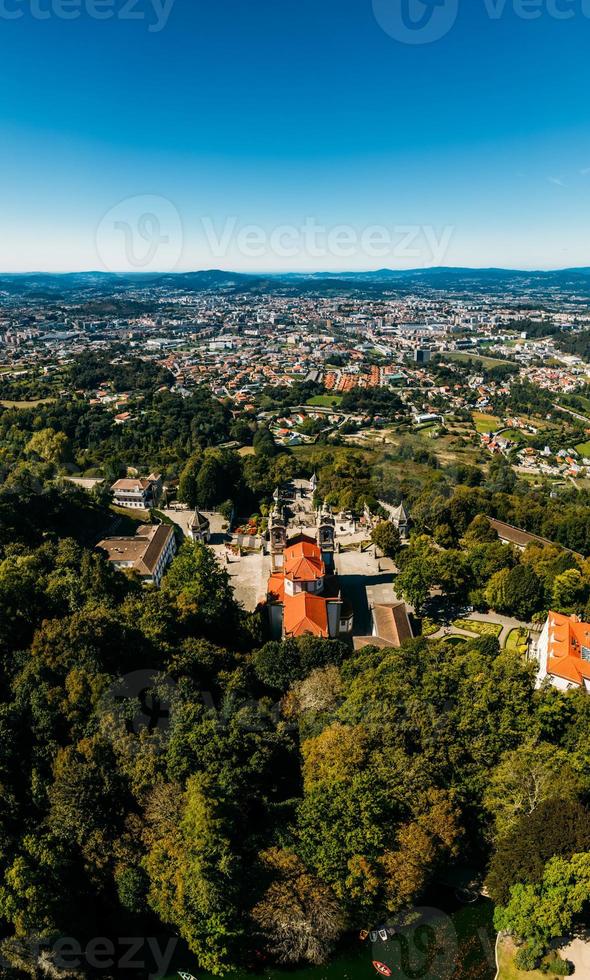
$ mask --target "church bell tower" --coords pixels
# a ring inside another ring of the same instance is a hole
[[[329,574],[334,571],[335,535],[335,520],[328,506],[325,501],[318,512],[317,521],[317,543],[321,550],[321,556],[324,563]]]

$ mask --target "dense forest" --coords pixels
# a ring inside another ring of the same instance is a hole
[[[575,332],[569,332],[559,336],[557,343],[560,349],[566,353],[578,356],[586,361],[590,356],[590,331],[586,330]]]
[[[26,453],[26,447],[32,435],[42,430],[57,432],[66,437],[59,462],[68,462],[78,470],[89,473],[104,468],[110,476],[129,466],[136,466],[148,470],[157,469],[172,476],[178,473],[187,457],[194,451],[230,440],[232,419],[228,410],[203,389],[196,389],[187,399],[164,390],[140,397],[125,408],[137,417],[134,425],[116,425],[112,411],[100,405],[92,405],[80,398],[67,397],[29,408],[0,409],[0,452],[5,460],[13,461]]]
[[[30,408],[0,412],[0,978],[92,977],[88,967],[64,969],[57,951],[62,937],[73,937],[83,949],[96,936],[170,935],[181,939],[203,969],[220,975],[239,967],[324,963],[341,943],[426,899],[430,889],[458,868],[470,867],[496,904],[496,924],[521,940],[519,963],[532,967],[590,899],[590,703],[584,693],[535,688],[534,668],[517,649],[501,649],[496,638],[427,639],[433,602],[495,610],[525,621],[542,620],[549,608],[590,617],[590,494],[570,488],[554,497],[521,482],[503,456],[484,467],[443,461],[410,436],[379,450],[320,444],[299,454],[278,449],[266,426],[232,415],[228,407],[200,388],[185,399],[160,389],[161,376],[131,363],[107,379],[126,388],[134,370],[141,427],[115,427],[106,409],[72,396]],[[94,545],[114,521],[107,488],[87,494],[64,479],[71,471],[96,471],[112,479],[130,465],[167,470],[183,501],[198,506],[266,514],[276,485],[295,476],[318,476],[317,500],[361,518],[366,504],[377,513],[403,500],[412,515],[412,538],[406,548],[386,521],[375,538],[398,565],[396,592],[414,606],[417,637],[398,648],[353,650],[345,643],[315,639],[270,641],[261,609],[249,614],[237,606],[227,573],[205,546],[183,543],[159,590],[141,587],[131,573],[116,572]],[[495,517],[550,539],[520,552],[500,543],[487,518]],[[93,387],[104,381],[104,366],[89,359],[74,369]],[[233,434],[251,447],[246,456],[219,445]],[[563,899],[562,881],[576,882],[571,898]],[[527,402],[531,394],[515,385],[515,398]],[[396,411],[389,394],[383,409]]]
[[[1,741],[0,902],[6,977],[35,976],[38,965],[24,954],[26,937],[76,936],[80,942],[122,930],[174,930],[185,940],[204,968],[219,973],[254,960],[256,949],[278,963],[323,961],[343,934],[373,924],[417,901],[432,881],[459,862],[489,869],[489,890],[509,918],[511,886],[539,887],[550,858],[569,860],[588,838],[590,716],[585,695],[534,690],[532,668],[488,637],[457,646],[418,638],[400,649],[352,652],[342,643],[309,639],[266,643],[260,615],[243,613],[235,604],[227,577],[204,546],[184,544],[159,591],[142,589],[72,537],[62,537],[62,520],[73,504],[84,511],[84,498],[44,485],[50,503],[22,525],[8,488],[0,490],[0,512],[5,529],[0,566]],[[167,706],[167,722],[138,722],[137,691],[121,691],[121,680],[138,674]],[[547,833],[536,837],[522,801],[533,772],[543,788],[535,807]],[[91,520],[99,505],[86,504]]]

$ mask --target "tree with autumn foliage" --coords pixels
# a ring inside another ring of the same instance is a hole
[[[331,889],[317,877],[310,873],[297,855],[287,850],[272,848],[260,855],[261,862],[271,881],[261,899],[252,910],[252,919],[261,933],[268,951],[276,961],[282,964],[296,964],[302,962],[317,964],[326,962],[337,940],[345,929],[346,921],[342,910]]]

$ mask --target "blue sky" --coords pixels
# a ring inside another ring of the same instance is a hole
[[[426,12],[421,0],[95,0],[0,0],[0,222],[0,270],[113,268],[360,269],[438,264],[538,268],[590,265],[590,139],[587,59],[590,45],[590,2],[575,0],[440,0],[422,43],[400,41],[400,4],[408,1],[413,17]],[[447,17],[449,28],[438,41],[427,38],[438,16]],[[316,228],[313,250],[302,229],[306,222]]]

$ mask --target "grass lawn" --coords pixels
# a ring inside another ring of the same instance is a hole
[[[475,352],[450,352],[443,355],[445,359],[463,362],[473,361],[475,364],[479,363],[488,368],[492,368],[499,365],[512,364],[513,362],[503,359],[480,355]]]
[[[94,546],[98,540],[113,536],[134,536],[140,524],[151,524],[151,515],[145,510],[125,509],[112,505],[107,511],[101,510],[97,512],[97,522],[87,529],[88,537],[91,542],[90,547]]]
[[[532,434],[520,429],[508,429],[501,433],[502,437],[510,440],[516,443],[529,442],[533,438]]]
[[[424,637],[428,637],[434,634],[439,631],[440,627],[439,624],[426,617],[422,620],[422,624],[421,635]]]
[[[459,619],[454,621],[453,625],[455,628],[467,631],[479,636],[488,636],[499,637],[502,631],[502,626],[499,624],[482,622],[477,620],[469,619]]]
[[[528,631],[523,629],[516,628],[511,631],[508,636],[505,647],[507,651],[523,653],[523,654],[527,652],[528,644]]]
[[[583,457],[587,457],[590,458],[590,441],[582,443],[575,446],[576,451]]]
[[[253,446],[243,446],[238,451],[238,456],[245,457],[255,455],[255,450]]]
[[[488,434],[497,431],[502,425],[501,419],[492,415],[479,412],[473,412],[473,419],[477,432],[481,434]]]
[[[55,400],[47,397],[46,399],[42,399],[27,401],[20,401],[0,400],[0,405],[5,408],[10,409],[27,409],[36,407],[43,404],[49,404]]]
[[[120,519],[121,523],[117,534],[125,534],[129,533],[134,534],[137,527],[141,524],[147,524],[151,523],[151,516],[149,511],[141,509],[131,508],[122,508],[112,504],[109,510]],[[126,530],[121,529],[124,525]]]
[[[310,406],[332,408],[338,408],[341,404],[342,400],[342,396],[338,395],[318,395],[310,399],[306,404]]]
[[[522,971],[518,969],[514,963],[515,947],[511,939],[505,938],[498,944],[498,957],[499,965],[498,980],[557,980],[556,975],[551,973],[544,973],[539,970],[529,971]]]
[[[455,635],[450,636],[445,638],[444,642],[453,646],[463,645],[467,642],[469,642],[469,638]]]

